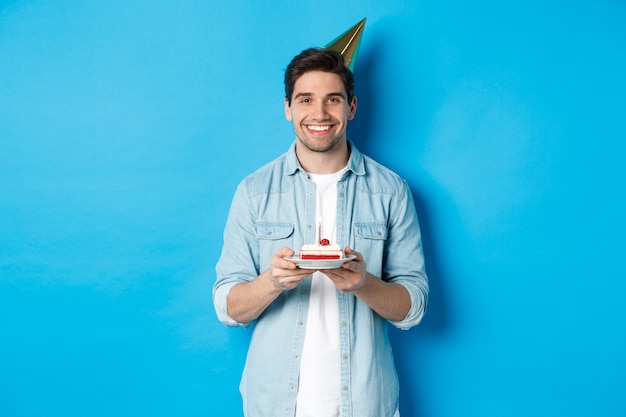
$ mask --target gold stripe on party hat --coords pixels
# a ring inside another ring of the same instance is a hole
[[[361,38],[366,20],[366,17],[355,25],[326,45],[325,48],[340,52],[344,58],[344,66],[353,71],[360,44]]]

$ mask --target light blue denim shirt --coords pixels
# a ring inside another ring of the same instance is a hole
[[[361,153],[350,143],[351,153],[346,172],[338,182],[337,211],[337,243],[342,247],[348,246],[362,253],[369,273],[386,281],[401,284],[408,290],[411,300],[411,310],[402,321],[391,323],[401,329],[408,329],[420,322],[425,312],[428,292],[428,281],[425,273],[420,231],[411,192],[405,181],[392,172]],[[213,289],[213,299],[218,319],[228,326],[248,326],[254,323],[238,323],[227,314],[227,299],[230,289],[238,283],[250,281],[269,268],[272,255],[281,247],[289,247],[297,251],[303,244],[315,241],[315,186],[297,160],[294,142],[288,152],[244,179],[236,190],[225,229],[223,251],[216,267],[217,279]],[[282,293],[255,322],[240,387],[246,417],[294,417],[300,362],[306,325],[311,281],[310,275],[294,289]],[[387,331],[387,322],[352,294],[337,292],[339,310],[342,417],[399,417],[398,381]]]

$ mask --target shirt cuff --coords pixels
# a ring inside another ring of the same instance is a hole
[[[392,325],[402,330],[408,330],[420,323],[426,311],[427,299],[426,290],[424,290],[419,286],[409,285],[404,285],[410,295],[411,305],[409,311],[404,319],[399,321],[389,321]],[[403,285],[403,282],[398,284]]]
[[[239,282],[232,282],[230,283],[226,283],[218,287],[214,291],[213,296],[213,300],[216,313],[219,321],[225,325],[229,327],[236,327],[240,326],[244,327],[248,327],[251,323],[240,323],[235,320],[228,314],[227,301],[230,290]]]

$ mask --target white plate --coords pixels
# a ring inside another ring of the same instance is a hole
[[[301,259],[297,256],[291,257],[285,257],[286,260],[296,263],[296,265],[302,269],[311,269],[316,270],[331,269],[340,268],[345,262],[349,262],[357,257],[354,255],[348,255],[342,259],[326,260],[305,260]]]

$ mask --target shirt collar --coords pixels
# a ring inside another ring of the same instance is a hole
[[[349,160],[345,171],[350,171],[357,175],[364,175],[365,173],[364,160],[363,155],[349,139],[348,141],[348,145],[351,151]],[[285,170],[285,175],[293,175],[299,170],[304,172],[304,170],[297,159],[295,149],[297,139],[291,145],[285,156],[286,157]]]

